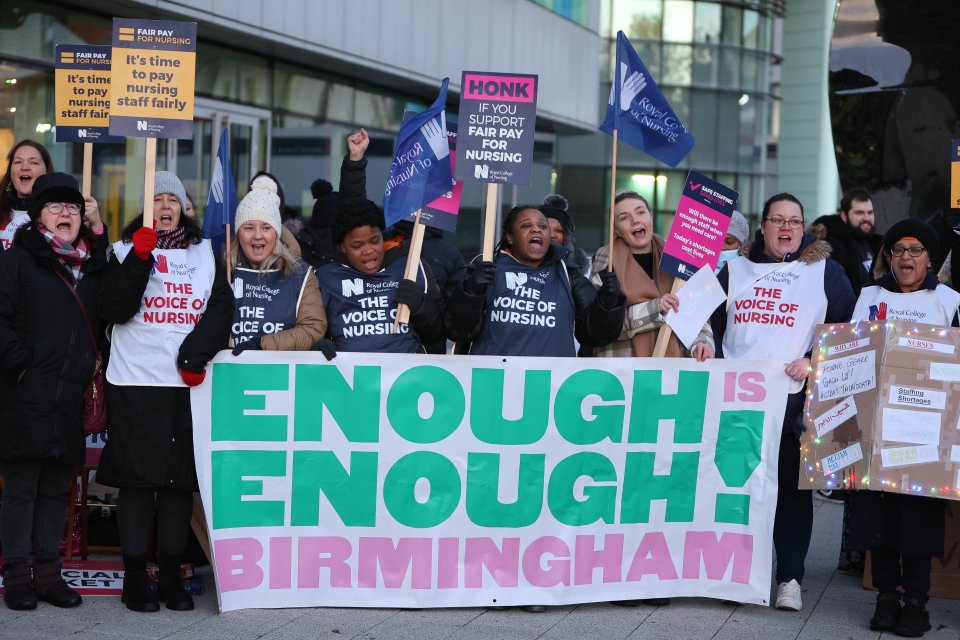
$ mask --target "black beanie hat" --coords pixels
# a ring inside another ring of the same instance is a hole
[[[81,217],[84,212],[84,200],[76,180],[72,175],[60,172],[53,172],[40,175],[34,182],[28,213],[32,220],[36,220],[44,206],[51,202],[57,202],[74,203],[80,205]]]
[[[313,207],[311,219],[311,226],[317,229],[322,229],[330,227],[335,213],[338,207],[340,199],[338,193],[333,191],[333,187],[329,181],[322,179],[317,179],[311,185],[311,193],[316,201]]]
[[[569,204],[568,200],[560,194],[550,194],[544,198],[544,204],[537,208],[548,218],[552,218],[558,220],[563,228],[565,233],[575,232],[575,226],[572,217],[568,212]]]
[[[891,227],[883,237],[883,250],[886,254],[891,251],[895,243],[905,237],[912,237],[917,239],[927,251],[932,260],[938,255],[939,245],[936,232],[928,223],[914,219],[906,219],[898,222]]]

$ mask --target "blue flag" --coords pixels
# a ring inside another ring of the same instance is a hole
[[[620,139],[672,167],[676,167],[695,145],[695,138],[678,118],[625,35],[621,30],[618,34],[616,61],[616,74],[612,86],[606,116],[599,128],[610,135],[616,129]]]
[[[211,239],[211,244],[216,255],[220,255],[226,238],[226,225],[230,224],[232,229],[238,204],[238,197],[229,159],[229,129],[225,127],[220,140],[218,152],[214,167],[202,225],[204,238]]]
[[[386,187],[383,201],[385,220],[387,228],[451,190],[452,178],[446,127],[445,112],[448,78],[444,78],[437,98],[431,106],[403,123],[399,132],[390,174]]]

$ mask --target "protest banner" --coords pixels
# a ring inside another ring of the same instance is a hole
[[[451,179],[451,189],[422,207],[420,218],[421,224],[452,233],[456,231],[463,182]],[[446,125],[451,175],[454,173],[457,136],[457,123],[446,122]],[[416,212],[404,218],[408,221],[415,222],[416,218]]]
[[[92,172],[92,143],[120,143],[124,141],[123,137],[109,135],[111,47],[90,45],[57,45],[55,51],[55,86],[56,140],[60,142],[84,142],[81,190],[84,196],[90,196]]]
[[[960,333],[957,329],[895,320],[817,326],[804,418],[807,429],[801,440],[800,489],[864,489],[960,500],[960,395],[955,392],[960,379]]]
[[[951,156],[950,191],[951,189],[951,208],[960,208],[960,139],[951,139],[951,146],[952,149]]]
[[[492,260],[496,223],[496,208],[499,184],[529,184],[531,179],[536,117],[538,75],[463,71],[461,86],[461,100],[457,123],[463,127],[459,132],[454,176],[455,180],[487,182],[483,240],[483,261]]]
[[[111,135],[146,138],[146,154],[144,196],[144,226],[151,226],[153,221],[153,179],[155,168],[157,138],[189,139],[193,137],[193,123],[197,24],[192,22],[114,18],[112,43],[110,119],[109,128]]]
[[[777,456],[788,381],[780,366],[769,362],[613,359],[598,367],[578,359],[343,353],[329,363],[317,352],[253,352],[238,360],[225,351],[214,359],[203,384],[191,390],[195,456],[211,542],[221,612],[243,608],[322,606],[433,607],[575,603],[669,596],[702,596],[765,604],[769,599],[773,521],[777,491]]]

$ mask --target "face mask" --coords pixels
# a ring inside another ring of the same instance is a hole
[[[717,274],[725,263],[729,261],[738,256],[739,251],[737,248],[732,250],[724,250],[720,252],[716,269]]]

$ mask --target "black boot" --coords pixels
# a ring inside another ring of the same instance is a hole
[[[38,561],[35,566],[34,577],[38,599],[58,607],[69,608],[78,606],[83,602],[79,593],[68,586],[61,576],[61,568],[62,564],[60,560],[52,561]]]
[[[157,597],[151,588],[151,582],[146,572],[146,556],[124,556],[124,576],[123,591],[121,600],[130,610],[140,612],[154,612],[159,611],[159,605]]]
[[[194,601],[184,588],[180,575],[180,556],[161,554],[159,561],[159,573],[160,577],[159,588],[159,600],[165,603],[168,609],[179,611],[194,610]]]
[[[907,637],[920,637],[924,635],[924,632],[930,630],[929,614],[925,607],[925,603],[915,597],[904,597],[904,606],[899,619],[894,629],[894,633],[898,636]]]
[[[32,610],[37,608],[37,596],[33,582],[32,567],[28,562],[10,565],[4,565],[2,572],[4,580],[4,601],[7,607],[12,610]]]
[[[900,617],[901,609],[899,592],[882,592],[878,594],[876,604],[875,612],[869,623],[869,629],[877,631],[891,631],[895,628]]]

